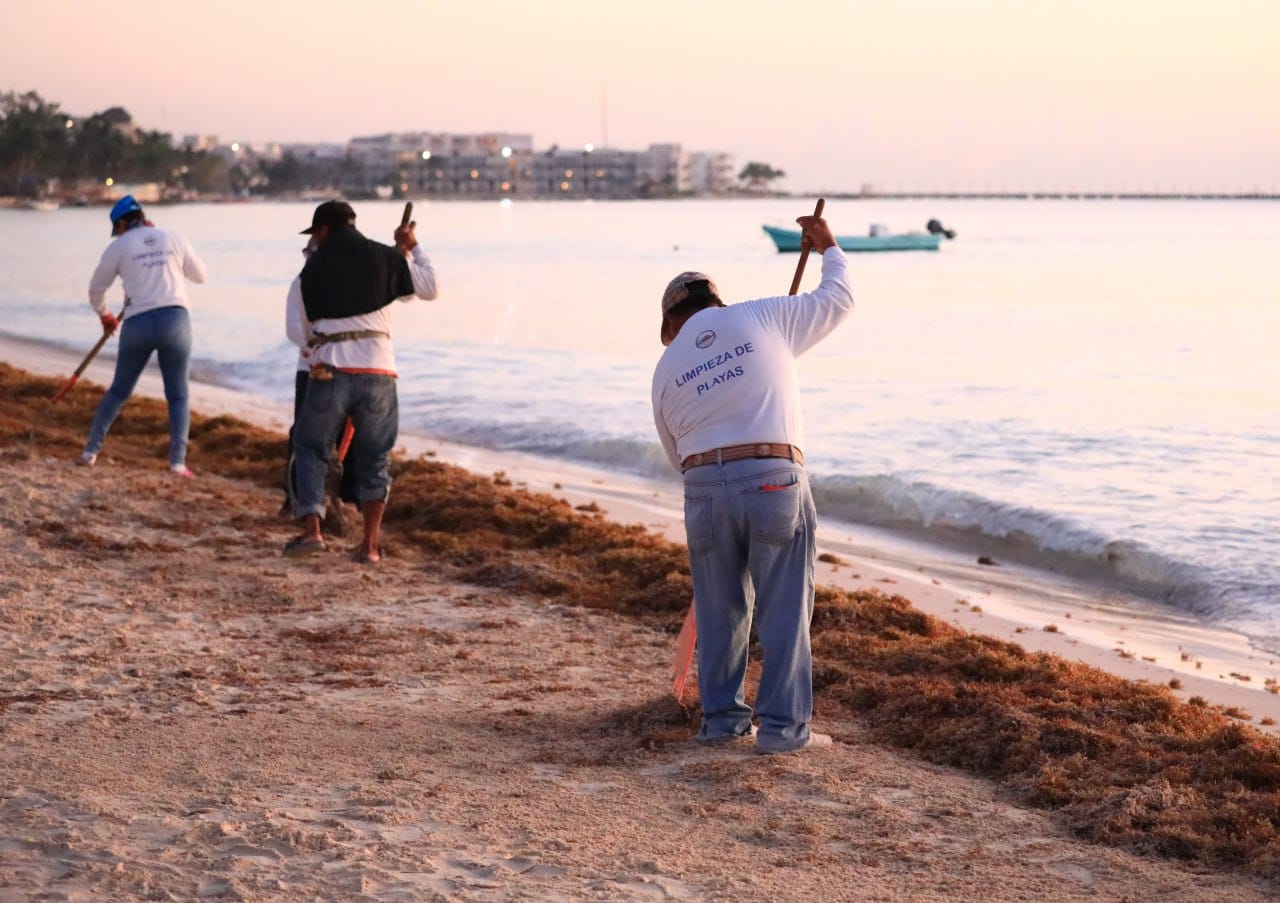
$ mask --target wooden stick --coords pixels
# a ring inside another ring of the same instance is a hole
[[[811,248],[807,235],[802,239],[799,258],[794,276],[788,294],[793,295],[797,294],[802,278],[805,267]],[[816,204],[813,216],[821,217],[825,204],[825,199],[819,198]]]
[[[114,335],[115,329],[110,332],[105,332],[76,369],[66,384],[64,384],[50,401],[50,405],[54,404],[67,394],[74,386],[87,367],[107,342]],[[118,320],[122,322],[125,311],[122,309]]]

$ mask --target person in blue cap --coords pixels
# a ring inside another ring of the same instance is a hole
[[[163,380],[170,424],[169,465],[171,472],[180,477],[193,476],[186,463],[190,417],[188,390],[188,374],[192,340],[185,281],[204,283],[207,267],[184,237],[173,231],[156,227],[146,218],[139,202],[131,195],[125,195],[111,209],[112,238],[89,281],[89,300],[108,336],[120,326],[121,330],[114,380],[97,408],[86,444],[76,463],[82,466],[94,466],[108,432],[153,353],[157,356]],[[120,323],[106,306],[105,292],[119,276],[126,296]]]

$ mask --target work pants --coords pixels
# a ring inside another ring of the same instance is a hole
[[[325,486],[335,439],[341,432],[348,417],[353,421],[354,433],[351,447],[352,467],[352,495],[357,503],[385,500],[389,494],[391,479],[389,471],[390,455],[398,436],[398,402],[395,379],[391,375],[329,371],[330,378],[311,377],[308,381],[299,418],[294,426],[296,496],[293,515],[300,518],[312,514],[323,517],[325,512]]]
[[[744,683],[753,618],[763,657],[762,672],[754,713],[758,723],[757,745],[768,750],[789,750],[805,745],[812,715],[812,665],[809,630],[813,612],[816,512],[804,467],[784,459],[749,459],[694,467],[684,474],[685,515],[698,633],[698,681],[703,717],[698,739],[708,741],[749,733],[754,711],[745,701]]]

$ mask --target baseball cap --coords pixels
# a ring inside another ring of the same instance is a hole
[[[133,195],[127,194],[118,200],[111,209],[109,215],[113,230],[117,221],[126,216],[133,213],[142,211],[142,208]]]
[[[703,273],[692,271],[687,271],[680,274],[670,281],[663,294],[661,307],[663,315],[690,296],[690,285],[699,282],[705,282],[711,294],[719,297],[718,289],[710,277]]]
[[[356,218],[356,214],[350,205],[344,201],[331,200],[322,203],[314,210],[311,227],[302,230],[300,234],[312,234],[319,226],[338,227],[352,225]]]

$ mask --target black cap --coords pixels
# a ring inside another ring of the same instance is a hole
[[[302,230],[300,234],[312,234],[319,226],[336,227],[343,227],[353,225],[356,215],[351,206],[344,201],[332,200],[321,204],[314,210],[311,227]]]

